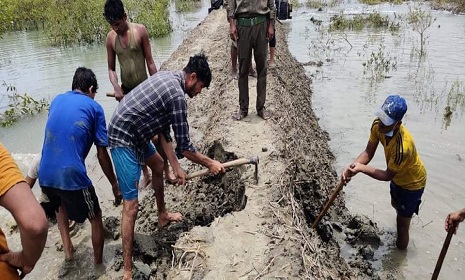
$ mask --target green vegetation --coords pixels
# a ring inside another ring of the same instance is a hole
[[[175,10],[178,12],[186,12],[191,11],[196,7],[201,6],[202,4],[200,0],[174,0]]]
[[[391,3],[398,5],[403,3],[403,0],[358,0],[362,3],[370,5],[375,5],[380,4],[384,2]]]
[[[370,81],[374,82],[378,82],[384,80],[384,79],[390,71],[395,70],[397,65],[396,59],[391,57],[389,53],[385,51],[385,47],[382,41],[377,51],[372,51],[369,58],[367,62],[363,63],[364,69],[364,75],[370,75]]]
[[[308,0],[305,2],[305,6],[309,8],[320,9],[324,7],[333,7],[337,5],[342,1],[340,0]],[[298,7],[296,6],[295,6],[296,8]]]
[[[336,15],[330,18],[329,32],[337,31],[354,30],[359,31],[367,27],[376,28],[390,28],[393,30],[397,30],[400,26],[391,21],[387,15],[383,16],[379,13],[372,13],[367,15],[363,15],[359,14],[352,17],[347,17],[342,14]]]
[[[343,1],[341,0],[307,0],[305,3],[306,6],[310,8],[320,8],[328,6],[331,7],[335,6],[341,3]],[[397,5],[401,4],[405,1],[403,0],[359,0],[360,3],[363,3],[369,5],[375,5],[383,3],[392,3]]]
[[[52,45],[62,45],[66,46],[76,44],[84,45],[104,42],[106,35],[110,28],[109,24],[105,20],[103,15],[103,9],[105,0],[0,0],[0,34],[7,31],[43,28]],[[171,31],[171,26],[168,9],[170,3],[169,0],[123,0],[130,21],[144,24],[147,28],[150,36],[154,37],[166,35]]]
[[[3,127],[9,127],[11,126],[20,119],[29,116],[35,115],[49,108],[49,102],[45,99],[36,100],[25,93],[26,94],[19,94],[14,86],[8,85],[4,82],[2,86],[6,87],[6,94],[8,97],[8,108],[2,113],[0,113],[0,125]]]
[[[103,6],[103,1],[86,1],[78,0],[72,1],[56,0],[52,0],[47,10],[47,17],[45,20],[45,31],[52,45],[59,45],[88,44],[99,42],[103,42],[109,29],[109,25],[106,22],[102,14]],[[58,9],[54,7],[60,7]]]
[[[447,106],[449,107],[449,111],[452,112],[459,111],[462,115],[465,111],[465,83],[462,82],[457,80],[452,85],[447,95]]]
[[[304,4],[302,3],[298,0],[289,0],[289,3],[294,7],[292,8],[296,9],[300,7]]]
[[[128,11],[128,16],[131,21],[145,25],[150,37],[160,37],[168,34],[172,31],[171,24],[169,20],[169,13],[168,8],[170,4],[170,0],[128,0],[124,1],[125,7]]]
[[[431,4],[434,9],[447,10],[457,14],[465,12],[465,0],[433,0]]]

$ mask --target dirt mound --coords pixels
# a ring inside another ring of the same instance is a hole
[[[272,120],[264,121],[250,113],[242,122],[235,122],[230,117],[237,108],[237,81],[229,76],[229,43],[224,9],[213,12],[198,26],[164,65],[162,69],[182,69],[190,55],[203,51],[208,55],[213,78],[210,88],[197,97],[188,101],[192,140],[198,149],[223,162],[250,155],[260,155],[259,183],[254,182],[251,167],[234,168],[224,175],[204,177],[190,182],[186,187],[166,186],[165,198],[168,209],[183,212],[184,220],[160,230],[157,226],[157,212],[153,194],[148,194],[141,202],[141,210],[137,219],[134,256],[136,261],[145,264],[140,270],[145,270],[145,276],[150,278],[215,279],[219,277],[230,279],[272,277],[347,279],[354,278],[378,278],[369,261],[373,258],[373,251],[380,244],[379,231],[374,223],[365,218],[351,216],[345,207],[342,193],[336,200],[328,213],[314,232],[310,227],[337,183],[337,175],[333,167],[334,157],[329,148],[329,136],[319,126],[311,105],[311,81],[305,74],[304,68],[289,53],[282,28],[277,24],[277,42],[276,59],[278,67],[268,72],[267,104],[274,114]],[[341,255],[340,244],[347,244],[353,247],[355,253],[346,260]],[[250,77],[250,100],[254,101],[255,79]],[[194,168],[190,163],[182,161],[183,166],[190,171]]]

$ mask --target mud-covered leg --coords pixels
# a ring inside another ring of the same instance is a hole
[[[138,198],[130,200],[124,200],[123,205],[122,228],[123,255],[124,274],[123,280],[132,279],[132,253],[133,249],[134,229],[135,222],[137,215],[139,205],[138,202]]]
[[[155,155],[150,156],[146,162],[152,171],[152,185],[154,189],[155,193],[158,212],[158,226],[163,227],[173,221],[181,221],[183,216],[179,213],[169,213],[166,211],[164,199],[164,193],[163,174],[164,162],[161,156],[157,153],[153,154]]]
[[[396,244],[397,248],[401,250],[405,250],[407,248],[409,241],[409,228],[411,220],[411,218],[407,218],[397,215],[397,237]]]

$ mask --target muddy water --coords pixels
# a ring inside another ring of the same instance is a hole
[[[396,278],[423,279],[431,277],[446,234],[443,228],[446,213],[465,207],[465,189],[463,185],[465,166],[465,122],[463,102],[457,108],[447,102],[448,97],[464,96],[465,75],[463,68],[465,61],[465,17],[432,10],[434,21],[427,31],[426,58],[420,62],[413,48],[419,48],[419,36],[401,21],[401,33],[392,35],[389,30],[366,29],[360,32],[350,31],[329,34],[313,23],[311,19],[322,20],[322,26],[327,26],[330,17],[339,13],[350,14],[368,13],[376,11],[397,19],[409,11],[408,6],[344,4],[340,7],[326,7],[321,11],[305,8],[296,9],[291,20],[284,23],[289,32],[288,42],[292,53],[303,63],[322,61],[322,67],[306,66],[307,74],[313,77],[313,107],[320,120],[320,124],[331,136],[331,146],[337,158],[336,170],[340,172],[345,165],[350,163],[366,146],[375,111],[388,94],[399,93],[405,97],[409,106],[404,122],[413,135],[419,152],[428,172],[428,180],[419,216],[412,218],[410,246],[405,254],[395,250],[395,210],[391,208],[388,183],[376,181],[362,174],[355,177],[345,189],[347,207],[354,213],[369,216],[385,233],[382,238],[384,246],[375,253],[375,267],[396,274]],[[460,229],[453,239],[440,274],[443,279],[463,279],[465,232]],[[374,83],[371,75],[365,73],[363,63],[368,61],[372,52],[378,55],[381,48],[384,57],[397,67],[384,74],[387,78]],[[384,152],[379,148],[371,165],[385,169]],[[443,118],[447,104],[454,108],[450,119]],[[449,95],[455,83],[460,90]]]

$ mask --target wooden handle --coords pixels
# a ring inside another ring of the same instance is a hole
[[[440,271],[446,254],[451,241],[452,236],[455,231],[456,227],[455,225],[451,227],[450,227],[446,237],[441,251],[434,271],[431,279],[434,280],[436,280],[438,277]]]
[[[314,222],[312,226],[312,228],[316,228],[316,227],[326,213],[333,202],[339,193],[342,189],[344,185],[342,179],[341,179],[333,193],[325,205],[323,209],[318,216]]]
[[[241,158],[239,159],[223,163],[223,167],[226,168],[237,166],[245,164],[254,163],[253,160],[245,158]],[[202,170],[191,173],[187,175],[186,179],[191,179],[200,176],[206,175],[210,173],[210,170],[207,168]]]
[[[108,97],[115,97],[115,93],[111,92],[107,92],[106,95]]]

